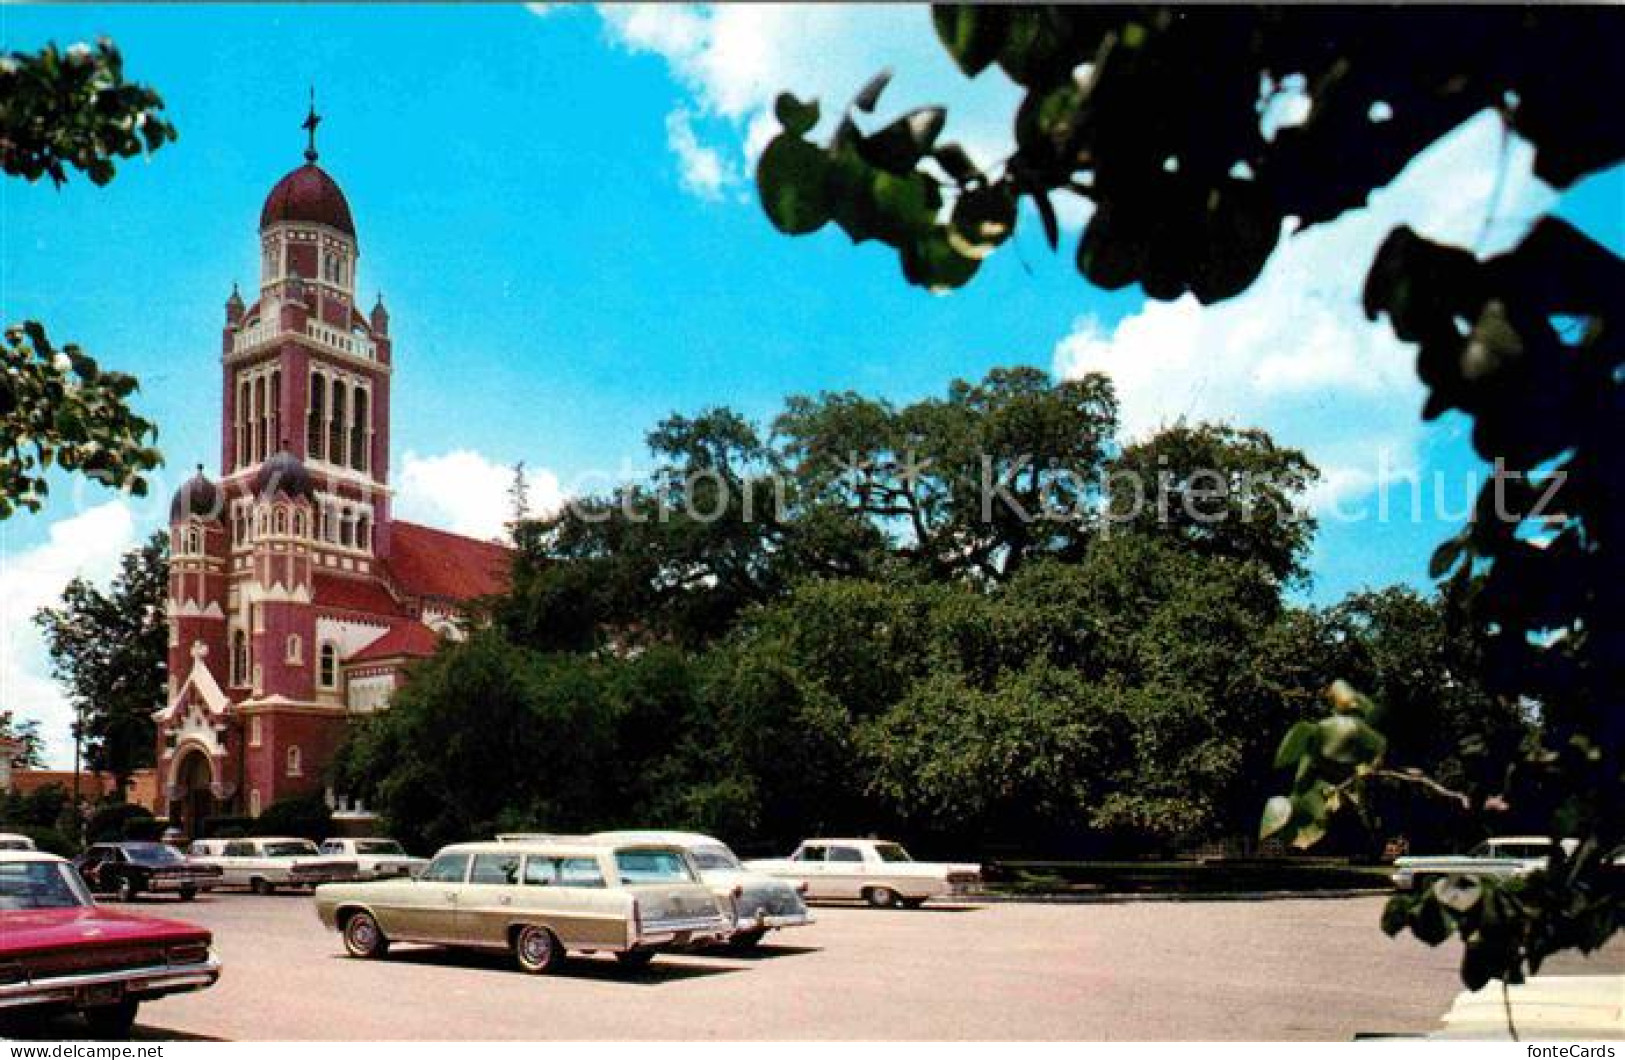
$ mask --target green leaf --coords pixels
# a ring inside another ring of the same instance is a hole
[[[775,102],[775,114],[786,132],[794,136],[804,136],[816,126],[820,116],[819,104],[815,101],[803,102],[788,93],[780,93]]]
[[[1318,722],[1319,752],[1326,759],[1348,766],[1372,762],[1381,755],[1386,745],[1385,737],[1359,718],[1340,714]]]
[[[995,6],[957,5],[937,5],[932,8],[933,23],[943,45],[960,69],[969,77],[975,77],[995,59],[1004,43],[1009,12]]]
[[[950,178],[960,184],[982,179],[982,173],[962,147],[957,144],[950,143],[939,147],[933,151],[932,156]]]
[[[1259,832],[1260,840],[1267,839],[1279,832],[1290,823],[1294,815],[1294,806],[1292,800],[1285,796],[1273,796],[1267,801],[1262,815]]]
[[[1292,766],[1312,750],[1318,729],[1315,723],[1307,720],[1300,720],[1291,727],[1279,746],[1274,762],[1275,768],[1282,769]]]
[[[888,69],[882,71],[873,77],[860,91],[854,99],[852,106],[865,113],[869,113],[873,111],[885,89],[889,85],[894,73]]]
[[[858,143],[859,154],[870,164],[894,174],[902,175],[911,172],[923,157],[931,151],[945,121],[945,111],[939,107],[926,107],[912,111]]]
[[[1431,579],[1437,580],[1445,577],[1456,567],[1467,550],[1470,537],[1464,533],[1455,536],[1445,541],[1433,552],[1427,573]]]
[[[782,134],[772,141],[764,151],[758,164],[757,181],[764,208],[771,221],[780,231],[794,235],[811,233],[830,221],[829,162],[823,151],[797,136]]]
[[[979,266],[978,260],[961,254],[955,249],[945,230],[940,227],[921,236],[904,248],[902,257],[905,276],[913,283],[938,292],[963,286],[973,277]]]
[[[979,260],[986,257],[1012,233],[1016,220],[1016,198],[1007,185],[1001,183],[980,188],[961,194],[954,207],[950,239],[961,254]]]

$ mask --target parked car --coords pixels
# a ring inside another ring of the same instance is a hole
[[[175,893],[184,901],[190,901],[201,891],[211,890],[220,884],[223,873],[218,866],[189,859],[172,846],[156,842],[120,842],[94,845],[72,862],[93,893],[116,893],[123,901],[131,901],[143,893]]]
[[[398,841],[384,838],[343,838],[325,840],[320,847],[320,853],[325,856],[343,858],[357,862],[357,878],[365,880],[415,875],[429,864],[428,859],[408,855]]]
[[[327,884],[315,890],[317,912],[326,925],[340,932],[347,952],[359,958],[381,957],[394,941],[511,952],[523,971],[537,975],[554,970],[569,951],[613,953],[624,966],[642,967],[660,950],[719,941],[728,937],[733,927],[682,848],[668,844],[540,840],[459,844],[442,849],[419,876],[358,884]]]
[[[0,851],[33,851],[37,849],[33,840],[27,836],[11,833],[0,833]]]
[[[875,907],[918,907],[930,898],[963,893],[981,881],[980,866],[972,864],[915,862],[898,842],[872,839],[813,839],[804,841],[787,859],[747,860],[743,865],[749,871],[805,883],[807,897],[814,899],[861,899]]]
[[[257,894],[270,895],[280,888],[303,888],[329,882],[355,880],[359,872],[355,860],[322,856],[314,842],[304,839],[281,837],[196,840],[191,845],[187,854],[195,861],[218,866],[222,872],[221,886],[247,887]]]
[[[1440,878],[1455,875],[1482,877],[1521,877],[1546,867],[1554,846],[1549,837],[1529,836],[1489,838],[1474,847],[1466,855],[1409,856],[1396,859],[1391,879],[1397,889],[1408,890]],[[1573,852],[1575,840],[1563,840],[1564,849]]]
[[[141,1003],[170,994],[207,988],[217,981],[221,967],[211,950],[212,936],[207,930],[190,924],[97,906],[80,876],[66,859],[39,852],[0,851],[0,1010],[78,1010],[97,1037],[127,1036]]]
[[[737,948],[755,947],[770,930],[811,924],[814,919],[802,898],[805,885],[746,870],[731,849],[719,840],[703,834],[669,831],[620,831],[600,833],[590,837],[596,841],[626,843],[637,842],[666,844],[683,848],[722,907],[732,915],[733,927],[728,943]]]

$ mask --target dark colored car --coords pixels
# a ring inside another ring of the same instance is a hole
[[[38,852],[0,852],[0,1014],[70,1010],[82,1013],[95,1037],[123,1037],[129,1032],[141,1003],[173,994],[212,987],[220,975],[220,964],[211,950],[211,933],[194,925],[97,906],[78,875],[64,859]]]
[[[221,883],[221,869],[217,866],[198,863],[188,858],[171,845],[155,842],[122,842],[93,845],[73,863],[93,893],[117,893],[122,900],[129,901],[143,893],[175,893],[184,901],[190,901],[199,891],[212,889]]]

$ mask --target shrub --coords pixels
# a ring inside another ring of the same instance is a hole
[[[254,832],[259,835],[287,836],[320,841],[332,833],[332,812],[321,795],[307,795],[279,800],[271,804],[254,822]]]
[[[213,816],[204,819],[198,837],[215,838],[239,838],[249,835],[255,824],[254,819],[246,816],[228,816]]]
[[[73,857],[79,852],[76,844],[72,839],[53,828],[34,825],[7,825],[7,830],[30,838],[39,850],[64,857]]]
[[[100,805],[91,815],[86,826],[87,840],[92,843],[116,841],[127,838],[135,838],[128,830],[131,825],[141,826],[138,822],[154,822],[154,817],[150,810],[136,804],[117,802]]]

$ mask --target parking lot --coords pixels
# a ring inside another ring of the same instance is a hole
[[[308,897],[223,894],[184,905],[159,899],[137,903],[141,912],[182,917],[213,928],[226,973],[215,989],[152,1003],[141,1010],[138,1038],[304,1039],[568,1039],[619,1038],[732,1039],[1346,1039],[1360,1032],[1416,1032],[1431,1029],[1457,991],[1454,946],[1431,950],[1412,940],[1388,940],[1376,927],[1382,899],[954,905],[905,912],[821,906],[815,926],[778,933],[755,956],[664,956],[642,973],[626,973],[611,960],[584,956],[550,977],[520,975],[504,958],[400,946],[382,963],[347,959],[336,936],[320,927]],[[1625,951],[1616,946],[1597,959],[1557,963],[1553,971],[1625,971]],[[47,1038],[79,1034],[79,1024],[64,1018],[36,1031]]]

